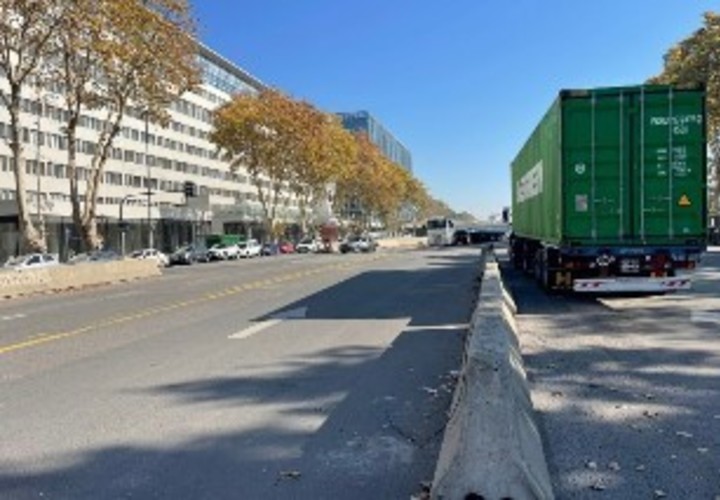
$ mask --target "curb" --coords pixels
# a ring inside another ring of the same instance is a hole
[[[514,325],[515,304],[502,282],[497,264],[493,262],[484,263],[484,251],[481,263],[484,269],[480,293],[466,342],[463,365],[444,436],[431,490],[431,498],[438,500],[461,500],[471,498],[489,500],[550,500],[554,498],[540,435],[534,419],[534,411]]]

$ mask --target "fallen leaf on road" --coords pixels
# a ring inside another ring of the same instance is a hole
[[[299,471],[295,470],[292,470],[288,471],[281,471],[280,474],[281,478],[290,479],[298,479],[301,477],[301,473]]]
[[[590,488],[593,490],[598,491],[604,491],[606,488],[606,486],[599,482],[592,484]]]
[[[662,490],[655,490],[654,493],[654,497],[657,498],[663,498],[667,497],[667,493]]]
[[[422,390],[433,396],[437,396],[439,390],[428,387],[422,387]]]
[[[608,469],[614,471],[619,471],[621,468],[618,462],[614,461],[613,461],[608,464]]]
[[[642,471],[646,470],[646,466],[642,464],[641,464],[635,467],[636,472],[637,471]]]
[[[699,453],[703,453],[703,454],[708,452],[709,450],[709,448],[703,447],[698,447],[697,450]]]
[[[676,434],[677,436],[687,438],[692,438],[693,436],[693,434],[689,432],[685,431],[677,431]]]
[[[597,463],[593,461],[589,461],[585,464],[588,469],[595,470],[598,468]]]

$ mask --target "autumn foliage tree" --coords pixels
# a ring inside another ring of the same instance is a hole
[[[380,220],[387,226],[398,228],[401,222],[403,209],[414,203],[421,207],[427,198],[424,186],[405,169],[387,159],[373,143],[363,134],[354,135],[345,130],[336,117],[320,111],[308,103],[295,100],[274,90],[266,90],[256,94],[240,94],[216,110],[211,138],[234,169],[244,169],[255,187],[264,215],[266,229],[270,234],[277,225],[279,204],[288,201],[291,194],[297,202],[304,231],[309,219],[310,207],[328,203],[335,214],[356,215],[356,223],[367,228],[372,220]],[[334,195],[328,200],[328,191],[333,191]]]
[[[711,210],[717,213],[717,197],[720,193],[720,178],[718,174],[720,165],[720,69],[718,65],[720,58],[720,14],[708,11],[704,16],[703,26],[686,38],[670,48],[664,56],[664,65],[662,73],[650,79],[650,83],[672,84],[682,86],[694,86],[703,85],[706,89],[707,117],[707,129],[708,143],[711,153],[711,167],[716,173],[716,182],[713,189],[715,195],[711,201]]]
[[[184,0],[74,0],[64,23],[59,41],[62,57],[58,72],[65,89],[64,97],[68,120],[65,130],[68,141],[68,169],[73,217],[87,249],[98,248],[102,242],[97,230],[97,203],[105,167],[124,118],[133,110],[136,117],[165,126],[169,123],[169,107],[173,100],[200,83],[199,70],[196,63],[197,48],[193,39],[194,26],[188,2]],[[76,163],[76,131],[82,109],[100,110],[103,114],[91,161],[84,194],[79,193]]]
[[[26,192],[25,165],[21,135],[21,126],[20,119],[22,91],[34,81],[36,85],[45,75],[44,63],[52,56],[53,45],[52,41],[58,30],[65,11],[63,3],[49,0],[1,0],[0,5],[0,73],[6,84],[8,90],[0,92],[0,100],[7,110],[10,117],[8,141],[12,156],[12,168],[14,172],[19,226],[24,246],[29,251],[43,251],[47,248],[43,236],[30,218]],[[40,203],[40,193],[37,193],[37,203]]]
[[[303,105],[274,90],[265,90],[256,95],[247,93],[238,95],[215,111],[214,116],[214,129],[210,137],[234,170],[243,169],[247,172],[251,183],[255,188],[262,208],[266,230],[270,235],[276,231],[279,206],[288,190],[287,185],[293,178],[293,169],[301,155],[303,118]]]

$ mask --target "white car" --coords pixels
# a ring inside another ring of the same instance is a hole
[[[229,245],[221,243],[213,245],[207,252],[209,260],[222,260],[237,259],[240,254],[239,250],[238,245],[232,244]]]
[[[148,248],[135,251],[130,254],[130,258],[141,260],[155,260],[160,267],[165,267],[169,266],[169,259],[167,255],[156,249]]]
[[[316,240],[309,238],[305,238],[300,241],[295,247],[295,251],[298,253],[317,253],[320,249],[320,243]]]
[[[58,256],[53,254],[34,253],[15,257],[10,257],[5,263],[3,267],[6,269],[20,271],[30,269],[35,269],[59,265]]]
[[[261,251],[262,247],[256,239],[250,239],[245,242],[238,243],[237,246],[239,254],[239,257],[248,258],[257,257],[261,255]]]

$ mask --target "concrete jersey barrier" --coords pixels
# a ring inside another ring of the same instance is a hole
[[[463,500],[467,498],[497,500],[554,499],[540,435],[535,422],[530,394],[515,332],[511,309],[515,304],[504,289],[496,263],[488,263],[484,272],[478,304],[474,312],[467,340],[464,361],[434,476],[430,498],[440,500]]]
[[[0,297],[7,298],[38,293],[71,289],[150,277],[160,275],[161,272],[156,262],[151,260],[127,260],[86,263],[71,265],[62,265],[43,268],[18,271],[6,271],[0,272]]]
[[[422,237],[401,237],[397,238],[384,238],[376,240],[380,248],[391,248],[395,249],[408,248],[418,248],[426,246],[426,238]]]

